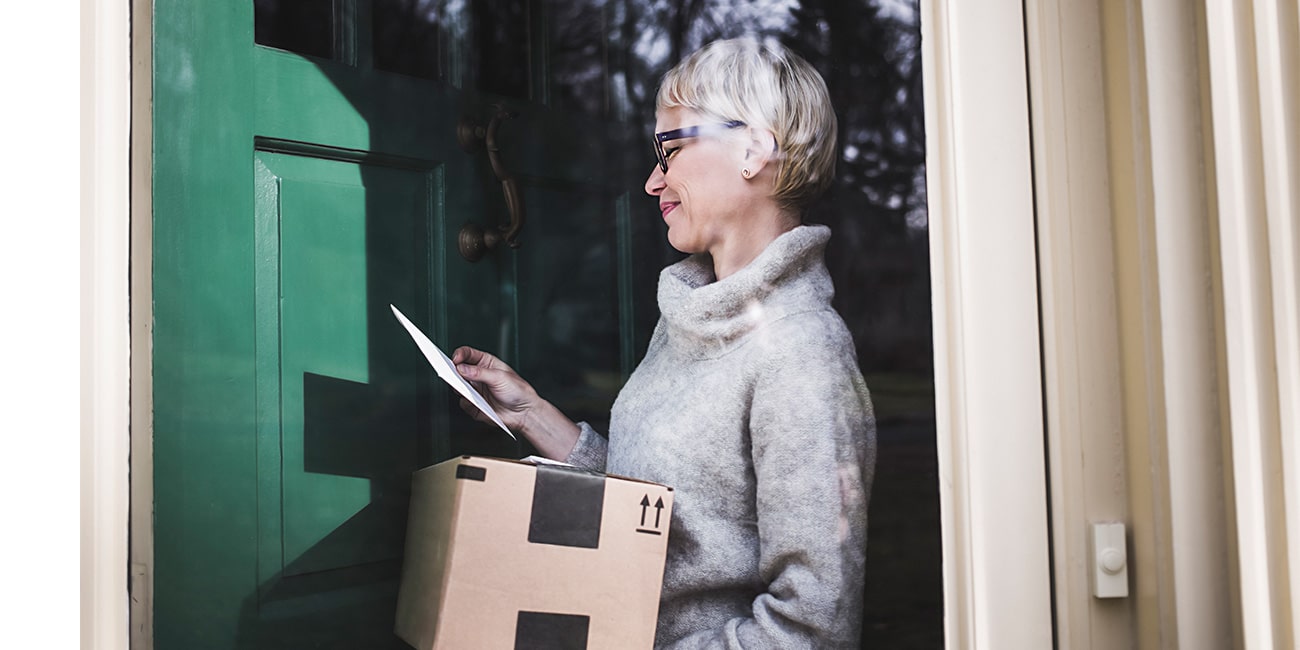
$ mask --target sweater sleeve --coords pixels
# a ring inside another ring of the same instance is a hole
[[[875,425],[870,399],[850,347],[823,345],[792,346],[791,354],[779,353],[770,366],[759,374],[750,411],[751,454],[756,481],[756,507],[759,542],[759,575],[764,591],[753,601],[750,616],[728,620],[721,629],[700,631],[666,647],[672,650],[729,649],[857,648],[861,628],[868,500],[875,462]]]
[[[577,423],[581,431],[577,442],[564,462],[583,468],[604,473],[606,467],[608,451],[608,443],[607,439],[594,430],[586,421]]]

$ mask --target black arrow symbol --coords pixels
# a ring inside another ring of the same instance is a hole
[[[643,496],[643,500],[641,501],[641,505],[643,509],[641,519],[640,525],[644,527],[648,509],[650,503],[647,495]],[[660,500],[660,506],[662,506],[662,500]],[[656,526],[657,529],[657,523]]]
[[[655,528],[659,528],[660,524],[660,516],[661,512],[664,507],[664,503],[661,496],[657,501],[655,505],[656,509],[656,513]],[[648,504],[648,498],[647,500],[647,506]],[[644,508],[643,511],[644,514]]]

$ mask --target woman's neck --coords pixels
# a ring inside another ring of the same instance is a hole
[[[709,251],[712,258],[715,280],[721,280],[741,270],[761,254],[769,244],[783,234],[797,227],[801,221],[797,213],[782,210],[773,205],[747,218],[743,227],[739,228],[717,246]]]

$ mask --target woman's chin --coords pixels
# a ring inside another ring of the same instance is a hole
[[[700,252],[699,247],[679,236],[674,236],[674,230],[670,225],[667,237],[669,245],[679,252],[685,254],[692,254]]]

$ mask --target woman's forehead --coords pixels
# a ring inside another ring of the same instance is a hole
[[[673,107],[656,110],[656,131],[661,132],[698,124],[701,120],[701,116],[693,110],[685,107]]]

